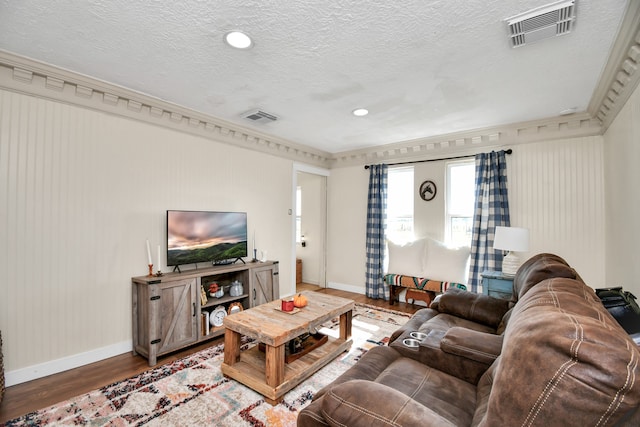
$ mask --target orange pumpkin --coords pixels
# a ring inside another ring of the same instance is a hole
[[[293,300],[294,302],[294,306],[300,308],[304,307],[306,306],[308,302],[306,297],[304,295],[300,294],[294,296]]]

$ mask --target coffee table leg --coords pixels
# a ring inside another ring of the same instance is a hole
[[[350,309],[348,312],[341,314],[340,319],[340,338],[346,341],[351,337],[352,329],[352,312]]]
[[[227,328],[225,331],[224,346],[224,363],[230,366],[233,365],[240,360],[240,341],[241,335],[238,333]]]
[[[267,345],[265,347],[265,353],[266,351],[265,360],[266,365],[265,367],[266,383],[271,387],[275,388],[282,384],[284,380],[285,360],[285,344],[275,347]]]

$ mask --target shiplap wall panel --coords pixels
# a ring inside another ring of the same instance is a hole
[[[162,246],[163,263],[166,249],[165,210],[173,209],[245,211],[248,215],[249,233],[257,232],[259,249],[267,249],[271,258],[281,261],[281,291],[291,293],[290,266],[291,219],[289,215],[292,161],[240,148],[157,126],[52,101],[0,90],[0,327],[3,333],[4,362],[9,385],[19,375],[41,376],[42,364],[64,366],[93,358],[108,357],[110,352],[128,350],[131,342],[131,276],[146,274],[146,238],[151,241],[153,262],[157,265],[157,244]]]
[[[553,252],[565,258],[592,288],[602,287],[605,281],[604,234],[603,138],[598,136],[513,145],[513,155],[507,156],[508,168],[508,187],[512,225],[530,228],[530,252],[520,255],[523,259],[540,252]],[[334,169],[329,180],[329,220],[328,279],[334,287],[353,290],[364,289],[363,278],[365,274],[364,249],[364,237],[365,221],[354,223],[354,218],[366,218],[366,192],[368,175],[364,173],[361,166]],[[429,236],[439,239],[444,239],[444,198],[440,198],[445,188],[446,161],[415,165],[415,179],[416,185],[427,179],[435,180],[440,191],[433,202],[416,201],[415,228],[420,236]]]
[[[638,165],[640,158],[640,86],[638,86],[606,132],[605,137],[605,165],[607,177],[606,185],[607,201],[607,241],[606,254],[608,286],[621,286],[640,298],[640,266],[638,245],[640,241],[640,192],[638,188],[640,181],[640,169]]]
[[[530,251],[525,256],[541,252],[551,252],[560,255],[576,268],[591,287],[602,287],[605,283],[604,253],[605,241],[605,229],[603,147],[603,137],[596,136],[518,145],[508,160],[509,197],[512,225],[530,228]]]

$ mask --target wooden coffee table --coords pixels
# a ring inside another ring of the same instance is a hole
[[[309,291],[304,293],[309,304],[294,314],[279,311],[281,300],[277,300],[225,317],[224,361],[221,368],[223,374],[238,381],[263,395],[266,401],[272,404],[280,402],[284,394],[299,384],[351,346],[351,321],[354,304],[352,300]],[[322,324],[340,315],[340,333],[338,338],[329,337],[327,342],[291,363],[285,364],[285,346],[292,339],[320,328]],[[246,335],[265,345],[265,353],[261,352],[257,345],[243,352],[240,351],[240,335]]]

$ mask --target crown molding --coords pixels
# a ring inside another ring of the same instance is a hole
[[[445,155],[450,156],[474,154],[482,150],[511,147],[515,145],[553,139],[562,139],[598,135],[602,134],[601,122],[585,112],[539,120],[523,122],[507,125],[454,133],[398,143],[389,144],[368,149],[345,152],[334,155],[331,165],[332,168],[378,163],[399,162],[411,160],[426,160]]]
[[[640,81],[638,66],[640,62],[640,2],[631,1],[605,69],[586,111],[569,115],[435,136],[333,154],[272,136],[247,128],[113,84],[0,50],[0,88],[58,101],[150,123],[229,144],[325,168],[333,168],[393,161],[424,160],[444,155],[468,154],[488,149],[546,140],[602,135],[618,113]]]
[[[332,157],[329,153],[281,139],[221,120],[203,113],[103,81],[0,50],[0,88],[78,106],[149,123],[203,137],[220,142],[326,168],[330,163]]]
[[[640,1],[628,1],[627,9],[620,27],[619,33],[613,46],[606,65],[587,109],[590,115],[601,121],[604,133],[606,131],[638,85],[640,81]]]

